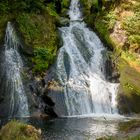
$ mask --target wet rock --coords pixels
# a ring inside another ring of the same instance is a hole
[[[60,20],[60,26],[69,26],[70,19],[69,18],[61,17]]]
[[[46,96],[47,95],[42,95],[41,97],[44,102],[48,105],[50,106],[54,106],[55,104],[50,97]]]
[[[98,8],[94,5],[92,5],[90,9],[90,13],[98,13]]]
[[[2,95],[0,98],[0,103],[4,101],[4,97]]]
[[[40,114],[40,116],[42,119],[46,119],[45,120],[50,118],[48,115],[44,114]]]
[[[45,84],[45,79],[43,79],[41,80],[42,86],[43,87],[45,87],[46,83]]]
[[[112,64],[111,60],[106,60],[105,67],[105,71],[107,78],[108,80],[110,76],[111,78],[112,76]]]
[[[58,117],[58,115],[54,112],[53,108],[46,106],[44,110],[45,113],[54,118]]]
[[[119,83],[119,79],[120,75],[118,72],[114,72],[114,74],[113,72],[111,76],[108,76],[108,80],[112,82],[113,83]]]
[[[56,0],[55,3],[55,8],[58,14],[59,13],[60,15],[62,7],[61,4],[61,0]]]
[[[21,53],[22,53],[29,56],[33,56],[34,55],[33,48],[25,45],[24,46],[22,45],[18,46],[21,48]],[[25,46],[26,46],[26,47],[25,48]]]

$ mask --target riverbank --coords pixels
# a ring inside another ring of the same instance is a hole
[[[38,129],[38,130],[34,127],[30,125],[25,124],[18,121],[12,120],[14,121],[11,121],[1,128],[0,133],[0,140],[41,140],[41,129]]]

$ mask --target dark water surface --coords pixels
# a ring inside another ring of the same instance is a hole
[[[46,140],[93,140],[100,137],[109,136],[114,136],[118,134],[119,132],[119,127],[120,123],[126,122],[129,120],[125,118],[114,118],[98,117],[91,117],[79,118],[75,117],[73,118],[60,118],[52,120],[46,120],[48,121],[37,119],[31,119],[29,120],[25,119],[21,120],[24,121],[35,126],[35,127],[40,128],[42,129],[43,139]]]
[[[120,117],[114,116],[116,117],[87,117],[83,118],[78,117],[68,118],[59,118],[51,120],[44,120],[37,118],[15,118],[17,119],[28,124],[34,125],[38,130],[39,127],[42,131],[42,134],[43,140],[94,140],[101,137],[116,136],[118,137],[116,138],[128,137],[126,136],[136,135],[140,133],[140,126],[136,132],[128,132],[128,134],[120,130],[120,126],[121,126],[128,123],[128,121],[132,121],[134,119],[130,118]],[[7,121],[8,120],[4,121],[1,121],[1,126],[5,124]]]

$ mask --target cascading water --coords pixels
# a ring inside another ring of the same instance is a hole
[[[18,51],[20,44],[21,46],[20,42],[12,25],[10,22],[8,22],[6,31],[5,42],[4,58],[3,66],[1,74],[1,80],[3,76],[4,78],[4,82],[0,81],[4,84],[1,84],[1,94],[3,94],[4,98],[4,102],[3,100],[0,110],[1,108],[1,112],[5,113],[8,117],[24,117],[29,115],[28,104],[28,103],[21,77],[21,72],[23,68],[23,64],[22,59]]]
[[[70,19],[70,23],[69,27],[64,27],[60,28],[62,36],[63,42],[63,46],[59,52],[55,69],[56,69],[57,79],[62,87],[62,90],[64,94],[64,99],[67,111],[68,116],[78,115],[91,114],[117,114],[116,100],[115,101],[118,84],[115,84],[107,82],[104,75],[105,75],[104,66],[105,68],[103,55],[106,51],[103,45],[100,40],[94,32],[89,30],[84,22],[81,22],[82,18],[81,13],[79,7],[79,0],[72,0],[71,3],[69,13]]]

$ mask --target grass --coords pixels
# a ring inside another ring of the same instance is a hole
[[[13,121],[10,122],[4,126],[2,128],[0,131],[0,140],[40,140],[41,138],[40,134],[33,126],[24,124],[18,121],[13,120]]]
[[[140,120],[130,120],[132,121],[122,122],[119,124],[119,131],[128,132],[129,132],[133,129],[138,128],[140,127]]]

